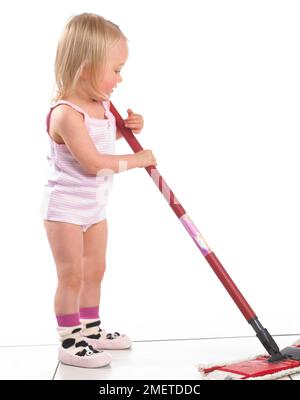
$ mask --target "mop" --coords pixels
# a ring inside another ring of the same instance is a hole
[[[190,236],[237,306],[247,321],[255,331],[256,335],[268,354],[262,354],[246,360],[235,361],[211,365],[203,365],[199,364],[197,367],[203,379],[228,379],[239,380],[262,379],[274,379],[295,373],[300,372],[300,345],[293,345],[280,350],[274,339],[268,331],[260,322],[258,318],[229,275],[217,257],[207,244],[200,232],[173,193],[155,166],[147,166],[146,170]],[[112,103],[110,101],[110,109],[116,119],[116,125],[131,148],[135,153],[144,150],[130,129],[124,126],[124,121]]]

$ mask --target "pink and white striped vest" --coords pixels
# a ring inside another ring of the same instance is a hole
[[[46,183],[44,189],[40,214],[43,219],[68,222],[81,225],[95,223],[102,219],[105,214],[105,209],[112,186],[114,174],[108,171],[95,175],[88,173],[73,156],[66,144],[57,144],[49,134],[49,151],[47,157],[49,165],[49,170]],[[109,101],[103,101],[106,119],[101,119],[91,118],[82,108],[66,100],[60,100],[52,106],[47,116],[46,122],[48,135],[52,110],[61,104],[68,104],[84,116],[84,122],[91,138],[100,153],[111,154],[115,154],[116,128],[115,118],[109,109]]]

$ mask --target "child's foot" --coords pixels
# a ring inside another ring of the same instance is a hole
[[[121,334],[117,332],[112,333],[108,333],[104,330],[100,328],[101,321],[98,319],[82,319],[81,321],[83,328],[83,335],[85,336],[85,340],[96,349],[109,349],[113,350],[113,349],[117,350],[130,348],[132,344],[131,339],[127,335]]]
[[[59,334],[61,343],[62,343],[58,350],[58,358],[62,363],[74,366],[89,368],[94,368],[101,367],[107,365],[111,362],[111,355],[103,351],[94,349],[85,339],[82,333],[81,325],[78,326],[68,327],[58,327],[57,330]]]

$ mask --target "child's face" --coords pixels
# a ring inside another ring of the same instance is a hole
[[[100,89],[105,92],[109,96],[111,96],[113,89],[116,88],[118,83],[122,81],[122,78],[120,74],[121,67],[126,63],[128,56],[128,48],[126,39],[121,38],[119,42],[113,47],[109,49],[108,58],[108,62],[104,74],[102,82],[100,84]]]

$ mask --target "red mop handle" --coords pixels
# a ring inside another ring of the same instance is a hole
[[[211,267],[236,304],[248,322],[257,316],[249,305],[218,259],[209,247],[193,222],[175,196],[155,166],[150,166],[145,168],[148,173],[175,213],[180,220]],[[124,121],[112,103],[110,101],[110,109],[116,119],[116,123],[117,127],[131,148],[135,153],[144,150],[130,129],[125,127]]]

